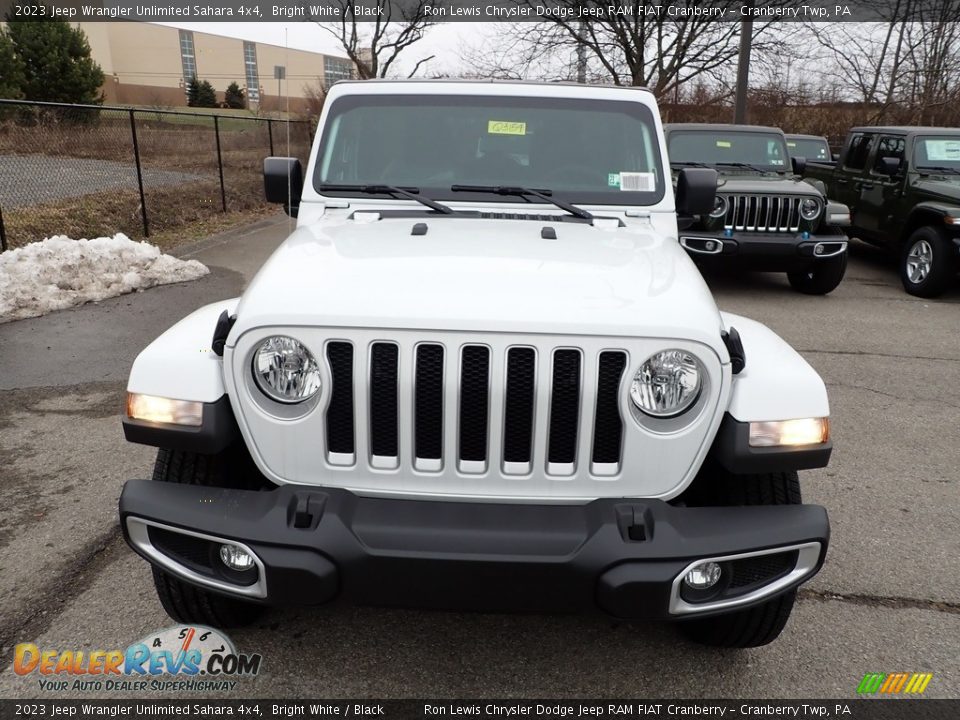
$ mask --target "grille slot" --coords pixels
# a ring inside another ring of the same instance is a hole
[[[444,351],[442,346],[435,344],[420,344],[416,351],[416,361],[414,398],[414,452],[420,469],[440,470],[442,457],[443,423],[443,373]]]
[[[517,468],[520,472],[526,472],[532,460],[532,448],[535,399],[536,353],[532,348],[511,348],[507,355],[504,418],[504,462],[506,466],[515,463],[523,464],[527,467]]]
[[[354,430],[353,345],[347,342],[330,342],[327,346],[327,356],[330,368],[332,384],[330,400],[326,415],[327,445],[328,458],[332,464],[352,464],[354,460],[355,446]]]
[[[614,467],[603,469],[615,472],[620,461],[623,426],[619,408],[620,383],[626,364],[626,354],[618,351],[605,351],[600,354],[598,366],[596,410],[593,441],[592,462],[596,465],[613,465]]]
[[[576,459],[580,389],[581,354],[578,350],[562,349],[554,352],[548,450],[548,472],[555,474],[572,474]]]
[[[753,586],[764,585],[786,574],[796,566],[798,552],[788,552],[763,555],[735,560],[731,563],[732,567],[732,576],[729,587],[732,590],[752,589]]]
[[[463,348],[461,362],[459,417],[459,455],[461,469],[466,471],[483,472],[487,457],[488,418],[489,414],[489,372],[490,360],[488,347],[471,345]]]
[[[795,232],[799,230],[800,220],[799,210],[801,198],[796,196],[752,195],[727,195],[728,207],[724,220],[724,227],[728,229],[765,232]]]
[[[398,425],[399,409],[398,386],[398,347],[392,343],[376,343],[371,347],[370,366],[370,449],[373,465],[380,467],[396,467],[398,454]]]

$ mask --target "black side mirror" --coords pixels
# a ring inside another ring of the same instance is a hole
[[[793,174],[798,175],[802,175],[806,168],[806,158],[802,157],[791,157],[791,163]]]
[[[263,169],[264,175],[264,187],[266,200],[271,203],[283,204],[286,213],[292,217],[297,217],[303,186],[303,175],[302,166],[299,159],[286,157],[267,157],[264,161]]]
[[[901,163],[900,159],[895,157],[882,157],[880,160],[880,166],[878,169],[881,173],[892,177],[899,172]]]
[[[710,213],[714,208],[718,179],[717,171],[711,168],[683,168],[678,174],[676,190],[676,210],[678,214],[690,216]]]

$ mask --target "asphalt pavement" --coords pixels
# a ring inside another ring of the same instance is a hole
[[[792,292],[782,275],[708,275],[721,308],[765,322],[797,348],[824,377],[830,393],[835,450],[829,468],[801,473],[805,499],[828,507],[834,532],[826,567],[804,590],[784,635],[769,647],[746,651],[715,650],[688,644],[670,626],[588,617],[440,613],[336,606],[272,611],[254,628],[229,632],[240,651],[263,654],[263,671],[224,697],[813,697],[851,698],[866,672],[932,672],[926,696],[960,698],[960,367],[960,281],[940,300],[923,300],[904,294],[893,266],[881,253],[855,242],[846,280],[830,297],[807,297]],[[141,347],[188,312],[205,303],[236,295],[290,227],[286,218],[274,218],[203,242],[182,251],[212,267],[206,278],[0,326],[0,680],[0,698],[69,697],[40,690],[36,676],[18,677],[10,667],[14,643],[33,642],[44,648],[92,650],[122,647],[170,623],[156,600],[147,564],[127,549],[116,526],[116,500],[125,479],[150,475],[154,451],[124,442],[119,420],[129,366]]]

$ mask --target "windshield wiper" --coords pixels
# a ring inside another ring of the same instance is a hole
[[[426,197],[419,196],[420,191],[419,187],[407,187],[403,188],[389,185],[372,184],[368,185],[354,184],[321,184],[320,190],[354,192],[373,195],[382,194],[398,195],[416,201],[425,206],[443,214],[452,214],[456,211],[449,207]]]
[[[751,164],[739,162],[718,162],[712,164],[716,166],[726,166],[752,170],[758,172],[764,173],[773,172],[783,172],[761,168]]]
[[[695,167],[711,168],[711,166],[707,164],[702,162],[692,161],[671,161],[670,166]]]
[[[960,170],[951,167],[943,166],[930,166],[925,165],[921,166],[915,166],[918,171],[926,170],[936,172],[940,172],[950,174],[960,174]]]
[[[451,192],[467,192],[490,193],[505,196],[514,196],[521,197],[532,196],[552,204],[576,217],[586,220],[593,220],[593,215],[587,211],[566,202],[552,197],[552,191],[548,189],[535,189],[512,186],[461,185],[460,185],[452,185]]]

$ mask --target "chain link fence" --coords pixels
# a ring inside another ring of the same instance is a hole
[[[249,116],[0,100],[0,251],[59,234],[89,238],[122,232],[132,238],[143,238],[230,211],[248,210],[263,206],[262,161],[268,155],[288,155],[307,162],[312,136],[311,123]]]

